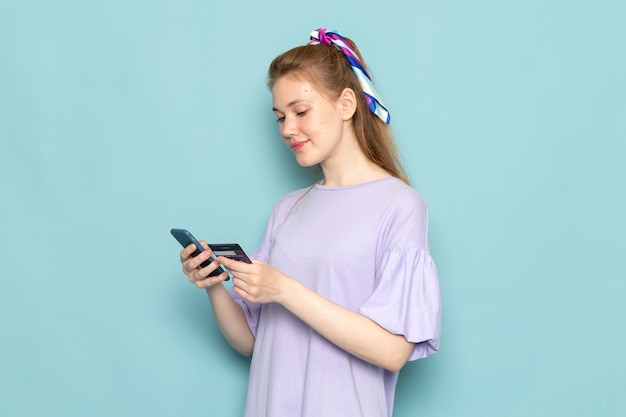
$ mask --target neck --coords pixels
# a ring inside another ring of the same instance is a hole
[[[319,183],[329,186],[351,186],[373,181],[382,178],[390,176],[390,174],[367,158],[359,145],[350,121],[345,123],[341,143],[335,150],[332,155],[320,163],[324,179]]]
[[[319,183],[329,186],[350,186],[360,184],[391,176],[390,174],[366,158],[359,149],[358,152],[347,154],[345,158],[336,158],[342,160],[334,161],[325,161],[321,166],[323,173],[323,180]]]

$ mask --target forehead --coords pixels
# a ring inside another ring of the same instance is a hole
[[[278,79],[272,88],[272,95],[274,106],[277,109],[289,107],[295,102],[308,101],[313,101],[318,99],[320,95],[313,85],[308,81],[292,76],[286,76]]]

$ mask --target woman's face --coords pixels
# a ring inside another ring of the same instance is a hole
[[[297,161],[301,166],[308,167],[325,163],[340,154],[345,140],[345,133],[347,124],[344,119],[346,113],[341,98],[335,101],[330,100],[315,89],[311,83],[289,76],[285,76],[278,79],[272,88],[273,110],[277,118],[280,133],[286,143],[295,155]]]

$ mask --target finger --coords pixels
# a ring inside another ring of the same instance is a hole
[[[206,277],[203,279],[192,281],[198,288],[207,288],[229,279],[229,276],[227,272],[223,272],[223,273],[217,276],[214,276]]]
[[[221,266],[220,262],[216,259],[214,259],[211,263],[205,266],[200,268],[198,271],[199,276],[203,278],[209,277],[211,273],[213,273],[217,268]]]
[[[208,260],[211,256],[212,255],[210,251],[204,251],[197,255],[198,256],[193,257],[186,262],[187,266],[190,272],[196,269],[201,266],[201,264]]]
[[[202,240],[200,241],[199,241],[206,251],[210,252],[210,253],[212,257],[216,257],[214,252],[212,250],[207,242],[208,241]]]
[[[233,275],[233,290],[244,298],[249,298],[248,291],[248,284],[243,280],[238,277]]]
[[[188,277],[190,282],[194,283],[205,281],[205,280],[214,278],[216,275],[211,274],[216,270],[218,265],[217,266],[213,263],[212,263],[204,267],[198,267],[192,270],[187,272]]]
[[[216,257],[218,261],[233,273],[249,273],[251,270],[251,264],[234,260],[224,256]]]
[[[180,256],[181,262],[185,262],[190,258],[192,253],[194,252],[196,248],[194,244],[191,244],[181,250],[180,252]]]
[[[233,291],[245,300],[249,301],[248,298],[248,294],[240,288],[236,287],[233,287]]]

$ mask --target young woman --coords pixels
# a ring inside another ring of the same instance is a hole
[[[252,254],[253,264],[241,263],[221,256],[204,269],[198,266],[210,256],[209,250],[192,259],[193,245],[180,252],[184,272],[196,286],[207,290],[218,325],[230,344],[244,355],[253,354],[245,415],[274,417],[391,416],[398,373],[407,360],[421,359],[439,350],[440,306],[438,275],[427,245],[427,203],[410,187],[399,163],[388,124],[390,116],[373,86],[355,43],[334,31],[319,29],[312,32],[309,44],[289,50],[270,63],[269,84],[280,133],[302,167],[320,166],[323,178],[313,186],[287,194],[275,204],[261,246]],[[229,273],[209,278],[209,274],[221,264],[233,275],[233,288],[229,293],[222,283]]]

